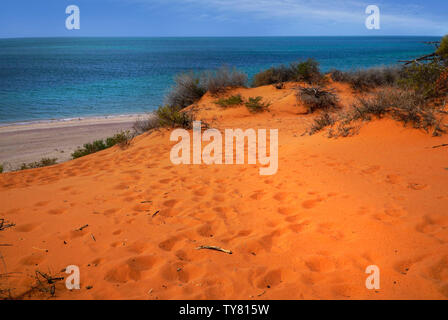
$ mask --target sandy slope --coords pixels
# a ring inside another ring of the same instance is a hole
[[[313,116],[299,114],[292,91],[265,88],[237,90],[247,97],[261,95],[272,102],[271,113],[252,115],[243,107],[223,111],[213,105],[207,95],[195,108],[200,118],[219,128],[279,128],[279,172],[272,177],[260,176],[257,167],[248,165],[220,166],[173,166],[169,158],[169,132],[164,130],[137,137],[128,149],[113,148],[87,157],[48,168],[0,175],[0,217],[16,223],[15,227],[0,232],[0,244],[13,244],[8,247],[0,247],[5,262],[0,273],[21,272],[1,279],[1,288],[12,288],[15,296],[27,291],[34,283],[34,270],[64,275],[60,270],[71,264],[80,265],[82,290],[69,292],[61,282],[57,287],[56,297],[62,299],[385,299],[448,298],[448,148],[431,149],[435,145],[446,143],[446,138],[433,138],[423,132],[405,128],[390,120],[375,121],[363,127],[359,135],[351,138],[329,139],[324,134],[301,136]],[[365,268],[375,264],[381,269],[381,289],[375,292],[365,288]],[[201,245],[212,245],[232,250],[234,254],[195,249]],[[337,85],[343,103],[349,104],[353,97],[345,86]],[[31,298],[48,298],[48,293],[35,293]],[[76,230],[88,224],[82,231]]]

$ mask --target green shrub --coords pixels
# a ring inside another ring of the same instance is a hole
[[[118,133],[111,137],[107,138],[104,140],[97,140],[91,143],[84,144],[82,148],[79,148],[72,153],[72,158],[75,159],[91,154],[107,149],[116,145],[120,145],[122,147],[129,145],[130,141],[134,136],[129,131],[123,131]]]
[[[232,106],[241,105],[243,102],[242,96],[239,94],[235,95],[234,95],[227,98],[222,98],[214,102],[217,105],[223,108],[231,107]]]
[[[3,173],[3,169],[4,171],[3,165],[0,165],[0,173]]]
[[[256,87],[267,85],[275,84],[285,82],[291,82],[303,81],[312,84],[320,83],[323,79],[323,77],[319,69],[319,63],[313,59],[309,59],[303,62],[291,63],[289,66],[281,65],[277,67],[272,67],[255,75],[254,77],[253,84]]]
[[[415,91],[422,95],[426,98],[432,98],[437,96],[436,87],[436,83],[439,78],[444,70],[444,66],[435,61],[428,63],[424,64],[418,64],[414,63],[411,65],[404,68],[402,75],[398,83],[402,88]]]
[[[258,96],[259,97],[250,97],[246,103],[245,104],[248,109],[251,113],[259,113],[268,110],[270,103],[263,103],[262,101],[262,97]]]
[[[182,108],[168,105],[166,105],[158,108],[155,113],[160,127],[169,127],[174,128],[179,127],[183,128],[188,129],[192,128],[193,118],[190,114],[185,112],[181,112],[181,109]]]
[[[325,90],[319,86],[317,87],[311,87],[307,88],[303,87],[298,89],[297,97],[308,107],[309,113],[313,113],[315,110],[335,108],[338,103],[338,99],[336,95],[333,90]]]
[[[26,164],[24,163],[21,165],[20,170],[22,170],[38,168],[44,167],[51,166],[57,163],[57,158],[43,158],[39,161],[35,162]]]
[[[448,67],[448,35],[445,35],[442,39],[440,43],[440,45],[436,53],[438,55],[445,61],[445,65],[447,65]]]

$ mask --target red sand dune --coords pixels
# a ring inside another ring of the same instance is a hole
[[[281,90],[270,87],[234,90],[246,97],[259,95],[272,102],[269,113],[252,115],[243,106],[226,110],[219,109],[208,95],[190,109],[197,110],[197,117],[217,128],[279,128],[279,170],[275,176],[259,176],[258,167],[249,165],[173,166],[168,155],[174,143],[169,141],[169,130],[163,130],[138,136],[126,150],[116,147],[76,160],[50,167],[0,175],[0,217],[17,225],[0,232],[0,244],[12,244],[0,247],[4,263],[0,270],[12,273],[9,278],[0,278],[0,289],[11,288],[14,298],[48,298],[49,293],[35,292],[25,294],[35,283],[34,274],[36,270],[57,275],[68,265],[78,265],[81,270],[81,290],[68,291],[62,281],[56,286],[56,298],[61,299],[448,299],[448,148],[431,148],[447,141],[401,125],[391,120],[377,120],[365,125],[357,136],[330,140],[324,134],[301,136],[313,119],[313,115],[298,115],[303,108],[298,106],[291,87]],[[367,290],[365,268],[376,264],[381,270],[381,290]],[[335,84],[342,102],[348,106],[354,98],[347,86]],[[195,250],[200,245],[216,246],[233,251],[232,255],[210,250]]]

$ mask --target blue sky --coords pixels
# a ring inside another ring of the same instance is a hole
[[[448,0],[371,0],[367,1],[341,0],[161,0],[2,0],[0,6],[0,38],[21,37],[73,36],[285,36],[330,35],[442,35],[448,33]],[[81,13],[81,29],[69,31],[65,29],[65,8],[72,4],[79,6]],[[365,8],[372,3],[381,9],[381,30],[368,30],[364,24],[366,17]]]

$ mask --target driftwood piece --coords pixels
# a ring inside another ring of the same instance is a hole
[[[228,254],[232,254],[232,251],[227,250],[219,247],[213,246],[201,246],[195,249],[199,250],[204,249],[205,249],[217,251],[222,252]]]

